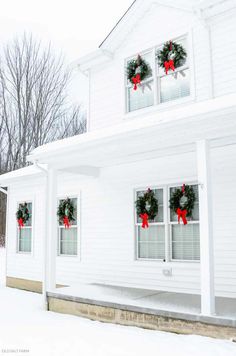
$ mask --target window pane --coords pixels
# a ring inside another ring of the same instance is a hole
[[[179,67],[176,68],[180,68],[180,66],[187,66],[188,64],[188,42],[186,38],[182,38],[182,39],[175,41],[173,42],[175,42],[183,46],[183,47],[186,51],[187,52],[187,56],[185,60],[183,60]],[[165,69],[160,66],[159,65],[157,58],[157,56],[156,57],[157,72],[160,77],[161,76],[165,75]],[[162,50],[163,46],[160,46],[157,50],[157,54],[158,56],[158,52]]]
[[[20,228],[22,229],[18,229],[19,243],[19,251],[22,252],[31,252],[31,241],[32,229],[30,228]]]
[[[128,110],[131,111],[154,105],[153,79],[151,81],[144,83],[140,86],[139,85],[137,90],[133,90],[133,86],[128,88],[127,87],[128,93]]]
[[[32,204],[31,202],[27,202],[27,208],[29,212],[29,220],[23,225],[28,226],[32,226]],[[23,204],[25,203],[20,203]]]
[[[164,259],[165,257],[165,230],[164,226],[149,226],[149,228],[145,229],[144,229],[140,226],[137,227],[138,239],[138,257],[140,258],[155,259]]]
[[[149,53],[141,54],[141,58],[145,60],[146,62],[150,66],[151,70],[150,74],[145,78],[145,80],[152,77],[153,73],[153,64],[152,66],[153,60],[153,52],[147,52]],[[130,85],[131,84],[128,78],[127,79],[127,85]],[[135,57],[133,57],[132,60],[137,58],[137,56]],[[131,60],[127,62],[127,66],[128,64]]]
[[[192,185],[195,195],[196,200],[195,201],[194,208],[192,213],[192,217],[191,218],[187,218],[188,221],[199,221],[199,201],[198,190],[198,186],[196,185]],[[171,209],[170,214],[170,221],[173,222],[177,222],[178,220],[177,214],[173,211]],[[174,190],[177,189],[181,188],[181,186],[177,186],[179,187],[174,187],[170,189],[170,196]]]
[[[185,260],[200,260],[200,249],[199,228],[199,224],[191,224],[185,225],[179,224],[177,225],[172,225],[172,259]]]
[[[70,223],[73,227],[73,225],[77,225],[77,198],[70,198],[70,200],[74,208],[74,219],[75,219],[74,221],[70,221]],[[59,222],[59,225],[61,226],[64,224],[61,222]],[[58,202],[60,203],[64,200],[66,199],[62,199]]]
[[[160,101],[161,103],[169,101],[188,96],[190,95],[190,82],[189,69],[185,69],[175,73],[166,75],[160,78]]]
[[[68,229],[62,228],[59,229],[60,235],[60,254],[71,255],[77,255],[77,228],[73,227],[72,227]]]
[[[164,221],[163,214],[163,189],[152,189],[154,193],[155,197],[158,201],[158,213],[156,216],[154,220],[149,220],[149,222],[162,222]],[[136,196],[136,200],[139,196],[141,196],[146,192],[144,191],[138,191]],[[137,222],[140,223],[142,222],[142,220],[138,215],[137,217]]]

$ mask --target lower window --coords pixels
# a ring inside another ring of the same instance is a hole
[[[163,260],[165,257],[165,228],[163,216],[163,189],[151,189],[154,193],[155,197],[158,201],[158,212],[154,220],[149,220],[149,228],[142,228],[142,222],[139,216],[136,216],[136,230],[137,252],[137,259],[158,259]],[[145,194],[145,191],[136,191],[136,201],[139,196]]]
[[[182,221],[178,224],[178,218],[177,214],[169,209],[169,200],[167,197],[167,190],[169,190],[169,197],[174,190],[181,187],[181,186],[157,188],[150,189],[155,193],[155,197],[158,201],[158,212],[154,220],[149,221],[149,228],[142,228],[142,222],[139,216],[136,214],[135,228],[136,232],[136,255],[137,259],[176,261],[200,261],[200,244],[199,221],[199,208],[198,185],[191,185],[195,195],[195,202],[191,217],[187,219],[187,223],[185,226]],[[136,191],[136,201],[139,196],[144,194],[146,190]],[[168,253],[166,246],[168,242]],[[169,216],[169,221],[166,217]]]
[[[29,218],[21,228],[18,227],[18,252],[27,253],[31,253],[32,249],[32,202],[27,202],[27,206],[29,213]]]
[[[165,228],[164,226],[160,226],[154,225],[155,226],[151,226],[147,229],[143,229],[142,227],[138,226],[138,258],[149,259],[164,259],[165,257]]]
[[[74,220],[70,222],[70,227],[68,228],[66,227],[61,223],[60,222],[58,228],[59,232],[58,254],[59,255],[76,256],[78,253],[78,228],[77,223],[78,225],[77,210],[77,198],[70,198],[70,200],[74,208]]]
[[[193,190],[195,195],[195,199],[194,208],[192,212],[192,217],[187,219],[188,221],[187,225],[183,225],[182,223],[178,224],[178,218],[176,213],[170,210],[170,221],[171,255],[171,259],[174,260],[189,261],[200,260],[200,244],[199,221],[199,210],[198,185],[192,185]],[[170,187],[170,194],[177,188],[181,188],[181,186],[176,187]]]

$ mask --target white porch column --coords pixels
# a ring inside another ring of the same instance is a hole
[[[46,291],[50,290],[55,288],[56,284],[56,267],[57,245],[57,216],[56,212],[57,208],[57,171],[53,168],[48,167],[47,186],[47,195],[46,199],[47,209],[47,221],[46,225],[47,227],[47,231],[45,245],[46,262],[45,267],[45,275]]]
[[[211,315],[215,313],[214,277],[214,267],[213,244],[212,217],[212,213],[211,172],[211,167],[209,146],[209,142],[205,140],[197,141],[197,162],[198,180],[200,184],[199,191],[199,202],[200,210],[199,208],[200,220],[200,255],[201,277],[201,313],[204,315]]]

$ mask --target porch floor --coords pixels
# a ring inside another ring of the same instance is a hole
[[[210,317],[201,315],[200,308],[200,295],[177,293],[143,289],[125,287],[111,286],[100,284],[81,284],[56,289],[48,292],[48,296],[51,297],[78,302],[111,307],[126,310],[132,310],[138,312],[142,312],[187,320],[207,322],[220,325],[236,327],[236,299],[230,298],[216,297],[216,315]]]

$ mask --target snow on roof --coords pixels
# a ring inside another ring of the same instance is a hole
[[[13,180],[15,180],[19,178],[27,177],[41,174],[42,172],[41,170],[34,165],[30,165],[30,166],[18,169],[4,174],[0,175],[0,186],[3,186]],[[45,165],[39,165],[44,169],[46,169],[47,166]]]
[[[119,46],[123,41],[129,31],[134,27],[136,23],[143,14],[148,7],[155,3],[159,5],[189,12],[190,13],[198,13],[217,6],[218,5],[224,5],[227,1],[229,4],[230,0],[157,0],[159,1],[151,0],[134,0],[129,7],[102,42],[97,50],[90,53],[80,58],[77,63],[82,71],[85,71],[94,66],[105,62],[111,58],[113,53]],[[221,6],[221,11],[219,8],[219,12],[225,10],[225,8]]]
[[[145,115],[145,121],[143,116],[137,117],[133,120],[124,121],[119,124],[104,128],[56,141],[40,146],[32,151],[28,158],[28,160],[32,162],[43,159],[49,156],[56,156],[61,153],[70,152],[75,150],[88,148],[99,142],[105,142],[121,135],[128,135],[133,133],[133,131],[147,129],[157,125],[161,125],[172,121],[174,126],[174,120],[183,120],[201,115],[210,114],[236,106],[236,95],[234,92],[233,94],[212,99],[207,100],[202,102],[186,104],[185,106],[180,106],[169,110],[157,112],[156,110],[150,111],[150,113]],[[42,161],[43,163],[47,163],[46,161]]]

